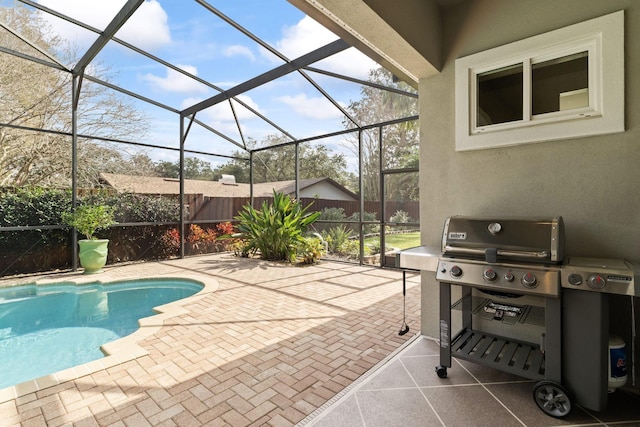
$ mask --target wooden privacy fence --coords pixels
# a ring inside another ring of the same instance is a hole
[[[244,206],[250,202],[250,197],[210,197],[199,194],[189,194],[185,195],[190,221],[225,221],[232,220]],[[327,199],[301,198],[301,202],[305,206],[313,203],[311,210],[320,211],[326,208],[343,208],[346,218],[360,211],[360,201],[331,200]],[[406,211],[413,221],[418,222],[419,218],[419,201],[390,201],[385,203],[385,215],[387,220],[399,210]],[[380,203],[376,201],[365,201],[364,212],[375,213],[377,219],[380,219]],[[254,205],[257,209],[265,201],[270,201],[272,197],[254,197]]]

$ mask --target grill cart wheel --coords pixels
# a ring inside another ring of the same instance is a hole
[[[558,418],[563,417],[569,414],[572,408],[571,399],[567,390],[560,385],[551,381],[541,381],[534,386],[533,395],[535,401],[539,408],[549,415]]]
[[[446,378],[447,376],[447,367],[439,365],[440,366],[436,366],[435,370],[439,378]]]

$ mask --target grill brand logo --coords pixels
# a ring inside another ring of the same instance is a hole
[[[628,276],[618,275],[607,275],[607,280],[611,282],[624,283],[628,283],[632,281],[632,277]]]
[[[467,238],[467,233],[465,232],[449,232],[448,237],[451,240],[466,240]]]

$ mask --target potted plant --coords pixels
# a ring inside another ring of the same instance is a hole
[[[63,214],[62,220],[68,225],[75,228],[78,232],[84,235],[86,239],[79,240],[79,252],[80,264],[84,269],[84,274],[89,274],[101,272],[106,263],[108,251],[108,239],[98,239],[93,235],[97,230],[107,228],[117,222],[114,219],[113,209],[107,206],[101,205],[81,205],[73,212]]]

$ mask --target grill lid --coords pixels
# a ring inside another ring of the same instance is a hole
[[[494,263],[499,261],[522,261],[544,263],[561,263],[564,255],[564,228],[562,217],[544,218],[507,218],[501,219],[458,216],[451,216],[445,222],[442,241],[442,251],[445,256],[483,259],[488,262]]]

